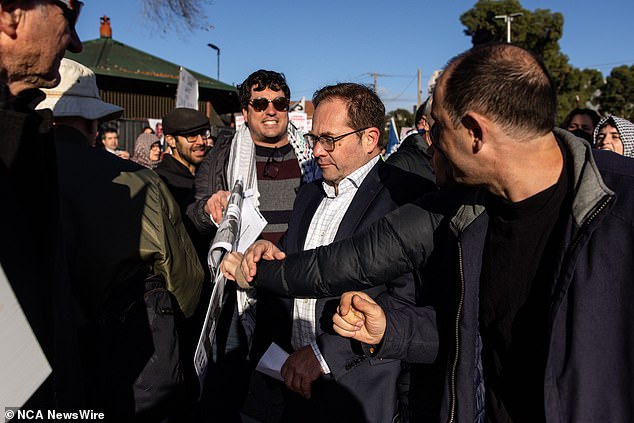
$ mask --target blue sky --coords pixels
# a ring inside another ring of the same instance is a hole
[[[304,96],[309,100],[316,88],[339,82],[350,81],[373,85],[372,73],[378,73],[378,91],[388,111],[398,108],[412,109],[417,100],[417,70],[421,69],[424,88],[433,71],[442,68],[447,60],[471,46],[470,38],[464,35],[459,16],[475,4],[475,0],[399,0],[389,1],[363,0],[270,0],[265,2],[249,0],[213,0],[204,6],[210,30],[173,30],[177,22],[150,22],[144,17],[142,0],[86,0],[77,28],[82,41],[99,38],[99,16],[110,16],[114,39],[172,62],[215,78],[217,71],[217,53],[206,45],[211,42],[220,48],[220,81],[231,84],[239,84],[253,71],[261,68],[281,71],[286,75],[294,101]],[[634,64],[634,0],[519,0],[526,10],[547,9],[564,14],[564,34],[560,42],[562,52],[568,55],[571,64],[580,68],[595,68],[607,76],[613,66]]]

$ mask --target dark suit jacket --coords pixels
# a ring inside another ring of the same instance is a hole
[[[332,328],[332,318],[339,301],[338,297],[320,298],[316,305],[316,325],[317,343],[331,370],[330,374],[313,384],[313,397],[308,401],[291,392],[286,395],[286,415],[289,421],[368,421],[385,422],[391,420],[397,409],[396,382],[401,370],[400,360],[376,360],[365,355],[356,342],[336,335]],[[380,161],[371,170],[359,188],[340,224],[335,240],[343,239],[368,226],[395,208],[418,197],[429,187],[415,175]],[[293,351],[291,345],[293,299],[277,297],[264,290],[258,290],[258,323],[255,336],[252,357],[257,361],[273,340],[289,352]],[[310,223],[317,208],[324,197],[321,180],[302,187],[297,196],[282,247],[289,254],[302,251]],[[391,290],[394,296],[408,303],[414,303],[416,285],[412,273],[366,291],[374,297],[387,290]]]

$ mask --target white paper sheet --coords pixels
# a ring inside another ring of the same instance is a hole
[[[46,379],[51,372],[51,368],[26,318],[1,266],[0,267],[0,340],[2,340],[2,348],[0,348],[0,398],[2,402],[1,407],[21,407]]]
[[[283,381],[281,374],[281,368],[288,358],[289,354],[276,344],[272,343],[267,350],[258,363],[255,369],[262,373],[272,377],[281,381]]]

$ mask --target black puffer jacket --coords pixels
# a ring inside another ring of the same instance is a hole
[[[557,259],[559,272],[552,275],[552,296],[549,311],[549,335],[548,354],[544,377],[544,405],[546,422],[634,422],[634,329],[633,283],[634,267],[634,160],[610,152],[592,151],[589,145],[565,131],[555,129],[556,136],[572,162],[573,190],[563,246]],[[427,331],[441,330],[441,347],[445,344],[447,364],[441,409],[441,422],[474,422],[484,409],[484,389],[477,371],[480,367],[478,316],[479,281],[484,241],[489,220],[482,202],[481,191],[476,189],[445,222],[449,231],[436,239],[434,254],[443,251],[438,260],[430,260],[443,268],[447,287],[446,308],[440,315],[440,327],[422,327],[427,322],[406,317],[407,312],[387,313],[387,330],[378,356],[416,361],[421,358],[417,347]],[[306,288],[319,289],[331,295],[339,292],[343,283],[348,290],[355,278],[363,282],[358,288],[407,272],[428,257],[430,232],[420,229],[429,226],[430,216],[412,204],[388,214],[364,234],[330,246],[288,257],[282,266],[262,263],[258,268],[259,273],[272,271],[283,277],[281,286],[274,287],[278,292],[303,295],[304,289],[290,290],[287,286],[317,279],[317,285]]]

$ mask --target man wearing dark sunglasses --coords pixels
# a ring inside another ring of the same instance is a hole
[[[370,88],[355,83],[343,83],[322,88],[314,96],[313,128],[305,137],[311,146],[323,174],[323,180],[306,185],[299,191],[282,248],[287,254],[329,244],[335,240],[347,238],[405,202],[414,199],[433,186],[415,175],[383,162],[379,154],[385,144],[381,137],[385,114],[384,105]],[[319,422],[340,420],[374,422],[391,422],[397,413],[397,379],[402,371],[399,360],[378,364],[355,353],[350,343],[330,332],[332,305],[339,302],[337,297],[289,299],[268,295],[259,299],[256,332],[251,357],[259,358],[273,341],[291,354],[280,370],[285,386],[281,389],[284,399],[283,421]],[[406,303],[414,304],[415,274],[408,274],[367,292],[373,297],[389,289]],[[254,392],[260,403],[266,402],[263,392]],[[263,239],[255,245],[268,243]],[[307,274],[306,279],[311,280],[313,274]]]
[[[34,379],[30,376],[37,373],[34,356],[21,353],[17,371],[21,379],[10,381],[3,371],[2,382],[16,391],[26,391],[19,400],[10,400],[11,404],[28,409],[76,409],[86,405],[82,400],[84,396],[80,381],[82,371],[77,349],[78,327],[75,311],[80,311],[72,295],[61,240],[61,219],[58,212],[61,201],[59,192],[52,129],[52,113],[48,110],[36,113],[33,109],[45,96],[39,88],[55,87],[60,81],[59,66],[65,51],[80,52],[82,47],[74,27],[80,4],[72,1],[26,0],[1,0],[0,5],[0,196],[1,200],[0,215],[3,226],[0,242],[0,265],[52,370],[52,374],[40,373],[41,378]]]
[[[237,177],[241,176],[245,182],[245,190],[252,190],[259,210],[268,223],[261,236],[276,243],[286,230],[298,187],[319,177],[320,173],[301,131],[289,122],[288,110],[291,93],[283,74],[268,70],[258,70],[247,77],[238,89],[242,112],[246,124],[238,129],[235,134],[221,133],[212,149],[200,165],[195,182],[195,202],[188,207],[187,215],[193,221],[200,232],[210,237],[214,235],[227,203],[227,199]],[[248,334],[252,333],[254,322],[248,319],[249,313],[244,313],[251,304],[242,293],[236,293],[235,286],[228,286],[229,292],[218,334],[228,334],[225,339],[217,339],[219,345],[223,345],[217,361],[211,364],[208,370],[206,388],[201,404],[214,420],[231,422],[239,419],[238,412],[245,394],[248,381],[246,361]],[[239,313],[242,317],[240,324]]]

